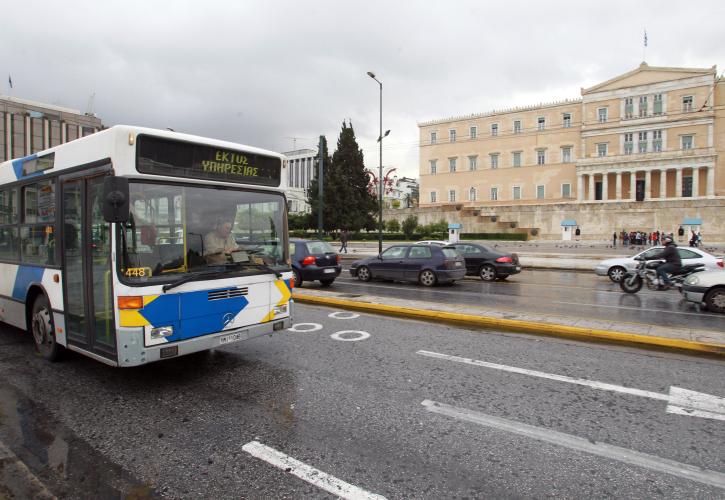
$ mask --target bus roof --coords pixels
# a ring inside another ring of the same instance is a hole
[[[24,175],[23,165],[29,161],[47,156],[54,153],[52,174],[62,170],[107,159],[111,160],[118,175],[140,175],[135,167],[135,144],[137,136],[143,134],[168,139],[242,151],[250,153],[284,159],[282,154],[263,149],[226,141],[166,130],[124,125],[116,125],[99,132],[23,157],[10,160],[0,163],[0,186],[40,174],[40,172]]]

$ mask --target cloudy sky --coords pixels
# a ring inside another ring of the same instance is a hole
[[[129,124],[166,128],[283,151],[316,146],[319,135],[326,135],[333,151],[343,120],[351,119],[368,166],[378,167],[379,86],[365,74],[372,70],[383,83],[383,128],[392,130],[383,147],[383,165],[397,167],[401,175],[418,176],[418,122],[579,96],[581,87],[588,87],[636,68],[643,61],[643,31],[648,31],[647,63],[657,66],[718,67],[718,73],[725,69],[725,2],[692,0],[688,2],[582,1],[437,1],[240,1],[59,1],[7,0],[3,6],[3,28],[0,32],[0,66],[13,79],[14,89],[10,89],[5,75],[0,93],[86,111],[90,96],[95,93],[94,110],[106,125]]]

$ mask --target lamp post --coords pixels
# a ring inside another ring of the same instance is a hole
[[[380,92],[380,134],[377,141],[379,144],[379,175],[378,179],[382,182],[383,177],[382,170],[382,139],[390,133],[388,129],[383,136],[382,127],[382,83],[378,80],[373,72],[369,71],[366,74],[379,84]],[[379,205],[378,232],[379,240],[379,253],[382,253],[382,224],[383,202],[383,197],[382,190],[379,185],[378,191]]]

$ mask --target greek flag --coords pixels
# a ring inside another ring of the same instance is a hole
[[[647,38],[647,34],[645,29],[644,34],[644,47],[647,47],[648,43]]]
[[[8,77],[9,86],[12,90],[13,86],[12,80],[10,74]]]

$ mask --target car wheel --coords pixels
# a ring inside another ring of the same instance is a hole
[[[52,315],[46,295],[40,295],[34,301],[31,314],[29,329],[34,341],[36,352],[45,359],[52,361],[56,361],[60,356],[62,348],[56,341],[55,336],[55,332]]]
[[[302,287],[302,280],[301,275],[299,271],[295,269],[293,269],[293,273],[294,277],[295,287]]]
[[[364,282],[368,282],[371,280],[372,276],[370,271],[368,267],[364,266],[362,266],[358,268],[357,272],[357,276],[359,280]]]
[[[705,297],[705,301],[707,308],[711,311],[719,313],[725,313],[725,288],[717,288],[711,290],[707,293]]]
[[[323,287],[327,287],[331,285],[335,280],[334,278],[332,279],[324,279],[320,280],[320,282]]]
[[[489,264],[485,264],[480,268],[479,273],[480,278],[484,281],[494,281],[496,278],[496,272],[495,267]]]
[[[419,278],[419,283],[424,286],[429,287],[433,287],[436,283],[436,276],[434,272],[430,270],[425,270],[420,273]]]
[[[614,266],[608,270],[608,276],[610,280],[618,284],[626,273],[626,269],[620,266]]]

